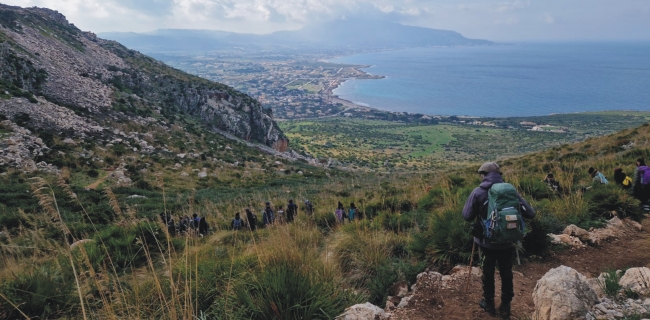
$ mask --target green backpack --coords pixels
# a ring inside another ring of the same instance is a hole
[[[492,185],[488,193],[488,213],[483,222],[483,227],[484,237],[493,244],[502,244],[515,243],[520,240],[525,236],[525,223],[521,214],[522,209],[516,189],[510,183],[497,183]]]

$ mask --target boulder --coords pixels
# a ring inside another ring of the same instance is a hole
[[[585,242],[589,241],[589,232],[572,224],[568,226],[564,229],[563,234],[579,238],[581,241]]]
[[[388,320],[388,316],[384,310],[368,302],[362,304],[358,304],[351,307],[347,308],[343,314],[336,317],[335,320]]]
[[[641,267],[639,268],[631,268],[626,271],[619,281],[622,288],[631,290],[641,295],[645,296],[650,294],[650,269],[646,267]]]
[[[204,179],[207,178],[208,175],[207,172],[199,172],[198,174],[198,178],[200,179]]]
[[[187,177],[190,175],[186,172],[183,172],[179,175],[182,177]]]
[[[598,297],[587,281],[586,277],[570,267],[561,266],[547,272],[537,283],[533,293],[533,298],[535,305],[535,311],[532,319],[545,320],[557,320],[584,319],[590,308],[598,302]]]

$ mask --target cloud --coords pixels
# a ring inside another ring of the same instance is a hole
[[[555,24],[556,21],[555,18],[548,13],[547,12],[544,16],[544,22],[547,24]]]
[[[646,0],[415,0],[1,0],[6,4],[12,5],[48,7],[61,12],[72,22],[84,30],[99,32],[110,31],[126,31],[143,32],[163,28],[215,29],[239,32],[264,33],[290,29],[297,29],[309,23],[345,17],[349,19],[381,19],[413,25],[458,31],[469,37],[493,39],[524,39],[528,40],[553,38],[564,39],[595,38],[603,36],[650,39],[650,35],[646,30],[650,30],[650,3]]]
[[[504,2],[497,4],[496,9],[495,7],[495,12],[507,12],[521,10],[526,8],[530,6],[531,5],[531,1],[527,1],[515,0],[516,1],[508,2]]]

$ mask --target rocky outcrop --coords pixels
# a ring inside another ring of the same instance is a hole
[[[90,119],[78,116],[70,109],[54,104],[43,99],[38,99],[38,103],[32,103],[24,98],[13,98],[6,100],[0,100],[0,113],[11,119],[19,115],[24,114],[29,116],[28,122],[30,126],[45,130],[53,133],[59,135],[64,132],[77,136],[84,137],[104,131],[104,128]]]
[[[344,314],[340,315],[335,318],[337,320],[385,320],[389,319],[388,315],[386,314],[384,310],[368,302],[364,304],[358,304],[348,308],[345,310]]]
[[[630,231],[634,232],[641,231],[642,227],[638,222],[628,219],[621,220],[617,216],[608,221],[606,226],[603,228],[591,229],[588,231],[571,224],[565,228],[562,234],[557,235],[553,234],[547,234],[553,244],[567,245],[573,248],[584,248],[587,244],[597,246],[604,242],[620,236]]]
[[[650,268],[643,267],[641,268],[631,268],[626,271],[624,275],[620,278],[619,283],[623,289],[631,290],[636,293],[640,295],[645,296],[650,295]]]
[[[538,281],[533,293],[533,300],[535,304],[535,312],[532,318],[542,320],[561,320],[584,319],[590,308],[598,302],[597,294],[592,290],[587,281],[586,277],[570,267],[561,266],[547,272],[544,277]]]
[[[50,150],[41,139],[32,135],[31,131],[17,125],[11,121],[5,120],[0,123],[0,127],[11,132],[4,134],[0,134],[0,167],[6,167],[18,169],[27,172],[33,172],[38,170],[49,173],[55,173],[59,171],[55,166],[42,162],[36,164],[33,160],[35,157],[42,156],[50,151]]]
[[[288,140],[274,121],[270,109],[265,110],[256,100],[227,86],[189,75],[114,42],[100,39],[91,33],[83,32],[67,21],[64,16],[55,11],[41,8],[20,8],[0,4],[0,12],[11,22],[0,24],[0,34],[9,40],[0,45],[0,79],[15,86],[14,96],[23,94],[33,100],[31,94],[44,96],[47,100],[56,104],[96,118],[114,118],[113,113],[123,112],[129,115],[149,115],[156,112],[173,121],[178,114],[199,117],[206,126],[223,130],[245,140],[259,142],[282,152],[286,151]]]

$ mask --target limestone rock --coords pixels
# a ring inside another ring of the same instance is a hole
[[[199,172],[198,174],[198,178],[200,179],[204,179],[207,178],[208,175],[207,172]]]
[[[537,283],[533,293],[533,298],[535,305],[535,312],[532,318],[542,320],[559,320],[584,319],[591,306],[595,305],[598,301],[597,295],[589,285],[585,276],[573,269],[565,266],[561,266],[547,272]]]
[[[187,172],[183,172],[179,175],[182,177],[189,177],[189,174]]]
[[[619,281],[619,283],[623,288],[631,290],[641,295],[645,296],[650,294],[650,268],[644,267],[639,268],[631,268],[626,271]]]
[[[389,318],[384,310],[368,302],[362,304],[358,304],[351,307],[347,308],[343,314],[336,317],[335,320],[388,320]]]
[[[581,241],[585,242],[589,240],[589,232],[572,224],[568,226],[564,229],[563,234],[576,237],[580,239]]]

